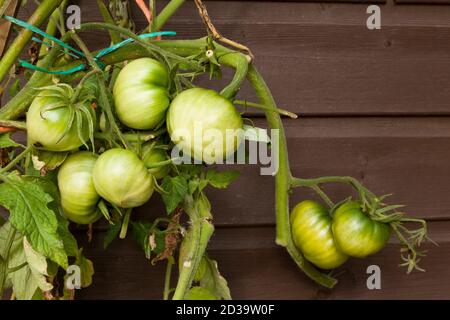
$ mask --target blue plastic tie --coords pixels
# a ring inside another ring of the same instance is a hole
[[[71,51],[66,53],[77,59],[81,57],[86,58],[84,53],[72,47],[66,43],[32,25],[31,25],[26,22],[4,14],[3,18],[13,23],[29,30],[55,42],[62,47]],[[22,67],[50,74],[59,75],[68,75],[86,69],[87,65],[83,63],[71,69],[53,71],[39,67],[23,60],[19,59],[19,62]],[[99,59],[105,55],[110,53],[134,41],[134,39],[130,38],[101,50],[95,55],[94,59],[100,68],[103,69],[107,66],[102,62]],[[142,39],[166,35],[169,36],[173,36],[177,33],[173,31],[160,31],[158,32],[147,33],[137,36]],[[53,45],[36,37],[32,37],[32,40],[54,49]]]

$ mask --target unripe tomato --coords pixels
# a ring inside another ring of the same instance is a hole
[[[194,157],[195,159],[202,160],[208,163],[212,163],[225,158],[235,153],[242,140],[242,134],[243,122],[239,113],[231,102],[227,99],[219,95],[216,91],[199,88],[193,88],[184,91],[177,96],[170,105],[167,117],[167,125],[168,131],[173,142],[186,154]],[[230,136],[227,140],[227,134]]]
[[[361,203],[354,201],[348,201],[337,208],[334,214],[332,228],[336,243],[341,251],[350,256],[355,257],[365,257],[375,253],[382,249],[386,244],[390,237],[390,225],[373,220],[361,210]]]
[[[65,105],[66,101],[59,97],[47,95],[52,93],[43,89],[33,101],[27,113],[27,130],[28,140],[32,143],[40,143],[44,149],[52,151],[68,151],[76,149],[82,145],[83,143],[78,134],[78,119],[75,117],[69,131],[65,133],[70,123],[70,113],[69,106]],[[81,126],[82,136],[85,142],[89,140],[89,123],[84,115]],[[59,108],[47,111],[45,109],[57,105],[62,105]],[[96,115],[92,110],[91,114],[94,120]]]
[[[168,94],[168,89],[169,79],[167,71],[163,64],[151,58],[141,58],[128,63],[120,72],[114,85],[113,92],[116,112],[118,117],[122,123],[133,129],[152,129],[158,125],[165,117],[165,112],[168,107],[170,102]]]
[[[151,144],[146,144],[142,149],[142,157],[144,164],[148,169],[149,172],[157,179],[161,179],[168,174],[170,170],[170,166],[168,164],[163,166],[155,167],[151,168],[152,165],[162,162],[166,161],[169,159],[166,151]]]
[[[318,203],[310,200],[306,200],[298,204],[293,210],[291,214],[291,224],[293,239],[295,244],[304,255],[306,259],[322,269],[331,269],[336,268],[343,264],[349,258],[338,249],[334,240],[331,227],[331,217],[325,208]]]
[[[154,190],[152,175],[147,170],[143,163],[136,154],[129,150],[115,148],[107,151],[100,155],[95,165],[93,173],[93,177],[95,188],[101,197],[118,206],[124,208],[131,208],[139,206],[147,202],[150,198]]]
[[[94,166],[98,157],[90,152],[85,151],[75,153],[69,156],[62,165],[59,170],[57,179],[61,197],[61,201],[62,207],[67,218],[75,223],[84,224],[89,224],[95,222],[101,217],[101,213],[97,208],[97,204],[100,198],[99,194],[95,190],[92,176]]]

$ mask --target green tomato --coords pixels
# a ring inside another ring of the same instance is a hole
[[[167,164],[162,166],[156,167],[151,167],[158,163],[166,161],[169,159],[166,151],[151,144],[146,144],[142,149],[142,158],[145,166],[147,167],[149,172],[157,179],[161,179],[169,173],[170,169],[170,165]]]
[[[242,140],[242,134],[243,122],[239,113],[231,102],[227,99],[219,95],[216,91],[199,88],[193,88],[184,91],[177,96],[170,105],[167,117],[167,125],[168,131],[173,142],[186,154],[208,163],[213,163],[228,157],[235,153]]]
[[[128,63],[120,72],[114,84],[113,92],[116,112],[118,117],[122,123],[131,128],[136,129],[153,129],[164,119],[166,110],[170,102],[168,92],[169,77],[166,69],[162,63],[150,58],[141,58]]]
[[[375,253],[382,249],[387,243],[390,237],[390,225],[373,220],[362,211],[360,202],[348,201],[337,208],[333,216],[332,228],[336,243],[342,252],[353,257],[365,257]]]
[[[337,247],[333,237],[331,225],[332,223],[330,215],[324,207],[318,203],[310,200],[306,200],[299,203],[293,210],[291,214],[291,224],[293,239],[295,244],[304,255],[306,259],[322,269],[331,269],[336,268],[343,264],[349,257],[340,251]]]
[[[59,170],[57,179],[61,197],[61,201],[62,207],[67,218],[75,223],[84,224],[88,224],[93,223],[101,217],[101,213],[97,208],[97,204],[100,198],[99,194],[95,190],[92,176],[94,167],[97,160],[97,155],[86,151],[75,153],[69,156],[62,165]]]
[[[93,177],[95,188],[101,197],[118,206],[124,208],[131,208],[139,206],[147,202],[150,198],[154,190],[153,182],[153,178],[137,155],[129,150],[115,148],[104,152],[98,159],[95,165],[93,173]]]
[[[83,143],[79,136],[78,131],[79,124],[77,117],[74,118],[69,131],[65,132],[70,123],[70,107],[65,105],[65,101],[61,98],[56,96],[45,96],[53,92],[43,90],[33,101],[28,111],[26,119],[28,140],[32,143],[39,143],[45,149],[51,151],[68,151],[76,149],[82,145]],[[81,126],[81,135],[85,142],[89,140],[89,124],[85,116],[83,116]],[[59,108],[51,110],[45,110],[55,105],[62,105]],[[89,106],[89,110],[92,110],[91,114],[95,122],[95,113]]]

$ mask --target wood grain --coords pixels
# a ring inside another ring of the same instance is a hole
[[[8,21],[4,19],[0,19],[0,57],[2,57],[8,38],[10,29],[12,24]],[[16,11],[18,5],[18,1],[16,0],[12,0],[14,1],[11,1],[8,7],[5,12],[6,15],[14,16],[14,14]]]

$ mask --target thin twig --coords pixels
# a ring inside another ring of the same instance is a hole
[[[201,0],[194,0],[197,7],[200,15],[203,21],[207,27],[214,39],[223,43],[231,46],[239,50],[245,51],[253,60],[254,56],[249,48],[241,44],[227,38],[222,35],[216,28],[210,18],[206,7]]]

